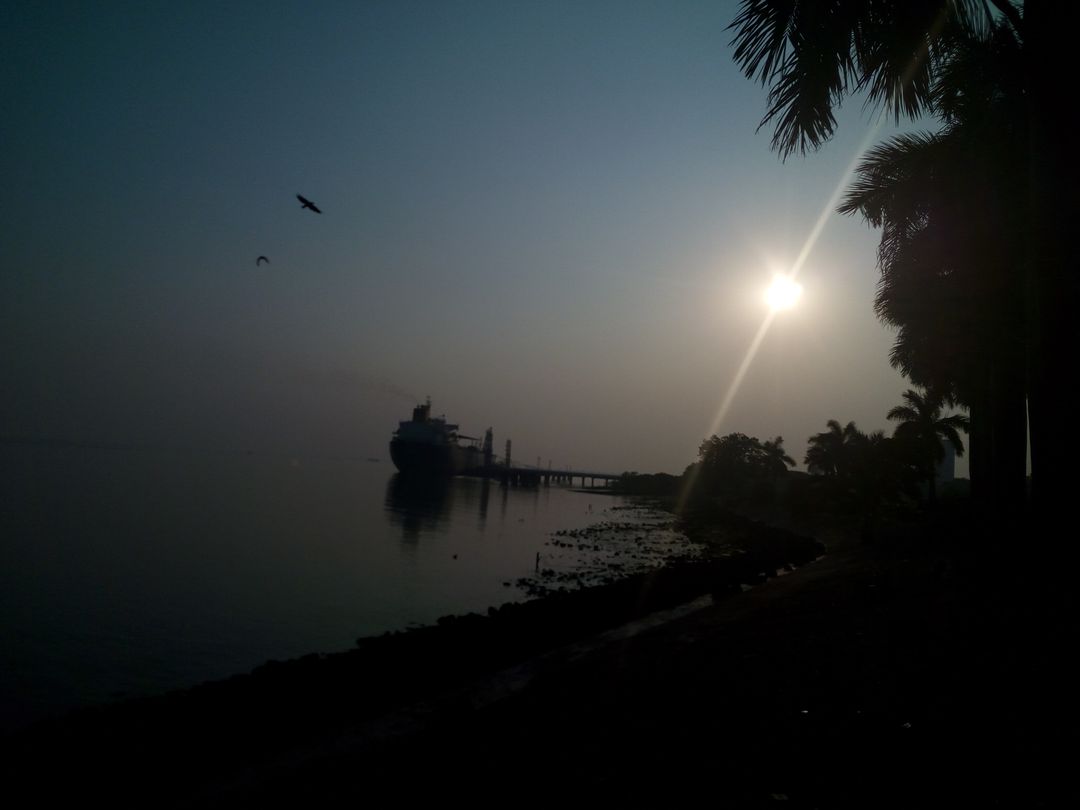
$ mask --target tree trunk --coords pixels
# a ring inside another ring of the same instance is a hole
[[[994,462],[992,496],[994,502],[992,514],[999,519],[1012,521],[1024,513],[1026,506],[1027,423],[1024,370],[1022,363],[1007,358],[994,370],[993,423]]]
[[[987,347],[983,365],[978,371],[978,388],[970,405],[969,464],[973,499],[992,524],[1011,521],[1023,513],[1025,501],[1026,443],[1026,420],[1024,367],[1015,354],[995,347]]]
[[[990,500],[988,496],[990,473],[989,461],[991,457],[989,437],[985,415],[987,406],[984,395],[979,395],[978,398],[968,403],[970,424],[968,436],[968,460],[972,499],[981,506]]]
[[[1069,117],[1073,104],[1059,89],[1074,76],[1075,28],[1067,17],[1071,6],[1028,0],[1024,11],[1026,76],[1029,93],[1029,200],[1028,323],[1028,378],[1034,515],[1052,522],[1064,515],[1074,482],[1073,447],[1061,434],[1080,411],[1080,389],[1074,379],[1080,347],[1075,310],[1080,292],[1080,270],[1073,233],[1080,218],[1078,202],[1080,163],[1077,159]]]

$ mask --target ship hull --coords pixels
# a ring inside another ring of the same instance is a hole
[[[450,445],[437,445],[402,441],[394,438],[390,444],[390,452],[393,463],[401,473],[412,475],[439,476],[450,476],[479,471],[482,465],[482,454],[476,449]]]

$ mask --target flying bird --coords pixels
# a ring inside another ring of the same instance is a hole
[[[257,258],[256,263],[256,265],[259,266],[261,261],[262,262],[266,261],[265,262],[269,263],[270,260],[265,256],[261,255]]]
[[[296,197],[302,204],[302,208],[311,210],[316,213],[320,213],[321,215],[321,210],[317,207],[312,202],[301,195],[297,193]]]

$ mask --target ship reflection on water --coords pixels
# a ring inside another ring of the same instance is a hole
[[[391,465],[340,459],[270,457],[8,445],[0,469],[0,489],[8,496],[0,513],[0,533],[8,555],[0,567],[0,635],[5,639],[0,677],[0,724],[76,705],[106,701],[113,693],[150,694],[248,670],[264,661],[349,648],[358,636],[377,635],[531,597],[525,578],[556,589],[603,553],[605,562],[627,563],[633,540],[646,529],[570,537],[603,522],[629,522],[619,498],[577,492],[562,486],[514,487],[478,477],[393,475]]]
[[[401,527],[403,539],[413,542],[417,541],[421,533],[446,531],[449,527],[454,492],[451,479],[439,476],[406,476],[399,473],[390,477],[387,486],[385,504],[386,512],[392,523]]]
[[[388,480],[384,507],[389,523],[400,530],[398,540],[410,554],[423,548],[445,578],[472,578],[474,587],[484,587],[480,580],[498,580],[506,587],[514,585],[527,596],[539,596],[560,589],[598,585],[658,567],[670,560],[696,558],[702,551],[680,532],[673,516],[646,505],[608,496],[594,509],[591,495],[557,487],[507,487],[485,478],[397,473]],[[497,499],[495,512],[490,511],[492,497]]]
[[[392,524],[401,527],[403,540],[413,543],[417,542],[422,534],[449,532],[455,510],[460,514],[476,512],[477,517],[476,529],[482,532],[486,524],[493,483],[488,479],[464,479],[441,476],[413,476],[397,473],[388,479],[385,501],[385,511]],[[507,491],[503,490],[503,511],[505,512]]]

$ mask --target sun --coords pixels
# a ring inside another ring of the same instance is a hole
[[[776,274],[771,285],[767,290],[765,296],[766,301],[772,311],[788,310],[795,306],[802,294],[802,286],[787,275]]]

